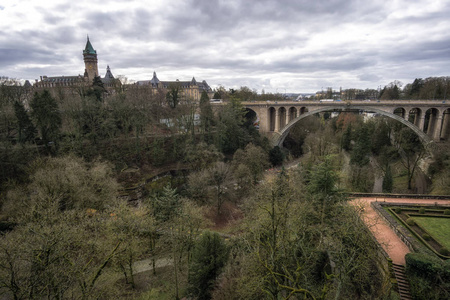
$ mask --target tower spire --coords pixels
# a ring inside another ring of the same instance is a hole
[[[87,35],[87,40],[85,48],[83,51],[83,55],[85,64],[85,68],[87,72],[88,81],[92,82],[95,76],[99,76],[98,67],[98,63],[96,50],[93,47],[89,39],[89,35]]]
[[[87,40],[85,50],[84,49],[83,54],[85,53],[90,54],[96,54],[96,49],[95,51],[89,39],[89,36],[87,36]]]

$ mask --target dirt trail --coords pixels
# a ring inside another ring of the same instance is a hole
[[[351,201],[351,204],[359,208],[363,209],[363,219],[366,224],[377,240],[395,264],[405,265],[405,255],[411,251],[409,249],[401,240],[389,226],[378,214],[371,206],[370,203],[375,201],[379,201],[395,203],[405,203],[428,204],[439,204],[450,205],[450,200],[433,200],[386,198],[359,198]]]
[[[372,156],[370,158],[370,164],[372,168],[374,171],[374,184],[373,188],[372,193],[382,193],[382,189],[383,177],[382,171],[379,168],[375,160],[377,159]]]
[[[415,183],[415,192],[418,194],[426,194],[428,189],[428,183],[426,177],[426,176],[422,170],[420,169],[418,169],[414,177]]]

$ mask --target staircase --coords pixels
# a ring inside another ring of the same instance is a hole
[[[397,264],[393,264],[393,269],[396,281],[397,281],[398,286],[398,290],[400,297],[400,299],[405,300],[411,300],[412,298],[410,292],[409,284],[405,275],[405,267],[402,265]]]

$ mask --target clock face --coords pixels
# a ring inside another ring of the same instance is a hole
[[[92,70],[93,68],[92,64],[91,66],[90,64],[88,67],[89,70]]]

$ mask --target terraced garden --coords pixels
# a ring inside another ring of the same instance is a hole
[[[420,207],[414,206],[402,206],[400,207],[385,207],[389,212],[397,218],[399,222],[411,232],[415,237],[419,241],[430,249],[438,256],[444,259],[450,259],[450,210],[448,207],[430,206],[424,206]]]

